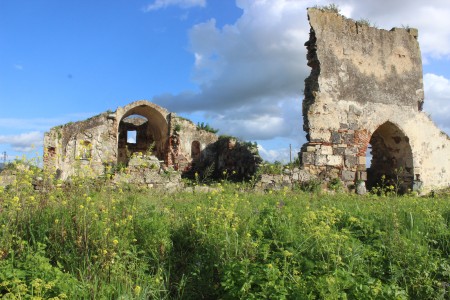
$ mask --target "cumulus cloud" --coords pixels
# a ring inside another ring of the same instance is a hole
[[[0,145],[9,145],[14,151],[21,152],[29,152],[35,150],[43,145],[43,132],[47,131],[52,127],[56,125],[64,124],[70,121],[77,121],[95,115],[95,113],[80,113],[52,118],[32,118],[28,119],[20,118],[0,118],[0,130],[3,134],[0,137]],[[16,132],[26,132],[19,134]]]
[[[258,145],[258,149],[259,153],[264,160],[272,162],[275,161],[279,161],[283,163],[288,163],[289,161],[289,148],[266,149],[262,146],[262,145]]]
[[[0,135],[0,144],[6,144],[11,146],[14,151],[24,152],[28,152],[32,151],[37,147],[41,147],[43,144],[43,133],[39,131],[32,131],[32,132],[17,134],[19,135]]]
[[[424,88],[425,94],[424,111],[430,114],[432,118],[437,124],[441,128],[445,130],[450,135],[450,120],[448,116],[450,115],[450,80],[442,76],[437,75],[428,73],[424,75]]]
[[[81,113],[73,114],[52,118],[0,118],[0,128],[3,132],[7,131],[22,130],[33,130],[46,131],[50,129],[51,127],[67,123],[71,121],[76,121],[88,118],[96,114],[97,113]]]
[[[206,0],[156,0],[151,4],[147,5],[144,9],[145,12],[153,11],[170,6],[177,6],[183,8],[188,8],[198,6],[203,8],[206,4]]]
[[[213,127],[220,129],[220,133],[234,135],[248,140],[269,141],[276,137],[292,138],[301,141],[305,140],[302,129],[301,102],[303,98],[304,79],[309,75],[310,69],[306,64],[306,50],[303,43],[308,40],[309,28],[305,8],[317,5],[327,5],[329,1],[315,0],[296,1],[290,0],[264,1],[237,0],[236,5],[242,9],[242,15],[234,22],[221,26],[213,19],[194,25],[189,32],[189,46],[193,59],[192,80],[198,87],[196,91],[186,91],[176,95],[170,94],[155,96],[154,101],[170,110],[188,114],[201,113]],[[419,28],[419,40],[424,58],[442,59],[450,56],[450,6],[450,2],[439,0],[422,1],[410,0],[406,6],[404,1],[396,0],[365,1],[353,0],[336,0],[343,14],[354,19],[368,19],[379,27],[389,29],[393,27],[411,26]],[[435,89],[428,91],[425,103],[430,105],[435,101],[442,101],[446,96]],[[267,151],[267,157],[275,156]]]
[[[302,97],[303,81],[310,71],[306,64],[304,43],[308,38],[309,28],[307,24],[306,11],[307,3],[303,1],[236,1],[244,14],[233,24],[218,27],[214,19],[195,25],[189,32],[190,46],[195,62],[193,68],[192,80],[199,86],[199,92],[187,92],[176,95],[169,94],[157,96],[154,101],[170,110],[188,113],[202,110],[214,125],[224,133],[236,135],[245,139],[270,139],[277,136],[288,136],[301,131],[301,108],[300,101]]]

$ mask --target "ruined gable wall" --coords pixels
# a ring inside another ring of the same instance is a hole
[[[425,188],[444,186],[450,184],[450,177],[445,170],[450,170],[450,146],[447,136],[441,132],[425,114],[420,111],[423,103],[423,92],[421,58],[417,38],[417,30],[395,29],[391,31],[381,30],[363,25],[332,12],[326,12],[316,9],[308,9],[308,15],[311,27],[310,39],[306,44],[308,51],[308,65],[312,68],[310,77],[305,80],[305,99],[303,103],[304,128],[307,133],[308,142],[302,149],[302,160],[304,167],[314,174],[320,174],[328,178],[339,177],[349,184],[357,180],[367,178],[365,157],[367,146],[372,135],[379,126],[386,122],[390,122],[399,128],[406,136],[405,141],[409,143],[412,149],[413,167],[410,171],[411,175],[419,174]]]
[[[103,113],[86,120],[55,127],[45,134],[44,141],[44,165],[47,169],[58,173],[64,179],[72,175],[99,175],[104,173],[105,164],[110,164],[116,161],[117,151],[116,147],[117,133],[115,130],[115,119],[110,117],[109,113]]]
[[[155,141],[154,154],[168,166],[176,166],[181,171],[190,167],[193,161],[192,152],[192,143],[198,141],[200,157],[209,156],[207,147],[218,140],[217,134],[197,129],[197,126],[190,121],[179,117],[163,108],[145,100],[139,100],[122,107],[118,107],[115,112],[106,112],[86,120],[55,127],[45,134],[44,143],[44,165],[47,170],[58,173],[61,178],[65,179],[72,175],[98,176],[104,174],[106,166],[113,166],[120,162],[120,154],[124,155],[119,143],[119,126],[121,121],[130,116],[137,115],[145,117],[149,126],[145,134],[137,137],[136,152],[145,153],[150,145],[151,139]],[[121,131],[134,130],[140,126],[125,123]],[[125,162],[130,158],[125,154]]]

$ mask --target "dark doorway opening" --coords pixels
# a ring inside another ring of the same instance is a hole
[[[409,138],[394,124],[390,122],[386,122],[377,128],[371,137],[366,153],[367,163],[367,180],[366,184],[369,191],[374,187],[380,187],[384,185],[388,188],[392,186],[397,193],[404,193],[412,189],[414,176],[413,161],[411,148],[409,142]]]

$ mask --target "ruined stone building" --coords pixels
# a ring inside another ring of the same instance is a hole
[[[301,160],[304,170],[323,179],[339,178],[349,186],[364,182],[369,188],[379,184],[384,174],[386,183],[396,183],[402,190],[419,189],[424,191],[450,186],[450,138],[438,128],[422,110],[424,98],[421,55],[417,39],[419,31],[409,28],[394,28],[390,31],[374,28],[362,22],[356,22],[331,11],[313,8],[307,10],[310,26],[310,38],[306,43],[308,64],[311,68],[310,76],[305,80],[305,98],[303,102],[303,127],[307,134],[307,143],[302,147]],[[134,153],[146,153],[166,166],[186,172],[194,165],[204,168],[214,165],[216,173],[221,174],[222,170],[231,171],[240,178],[248,177],[256,172],[256,167],[261,161],[256,148],[237,143],[233,139],[221,140],[214,134],[198,128],[191,122],[147,101],[137,101],[111,112],[106,112],[87,120],[52,128],[44,137],[44,165],[57,173],[64,179],[86,168],[95,175],[102,175],[109,166],[127,165]]]
[[[57,174],[60,178],[65,179],[73,175],[82,175],[97,176],[112,172],[116,169],[128,168],[128,173],[134,173],[132,182],[145,183],[149,186],[162,185],[166,180],[153,173],[161,173],[160,168],[177,170],[186,175],[192,175],[196,172],[202,176],[219,177],[225,173],[230,175],[237,180],[251,177],[256,171],[258,165],[262,160],[259,156],[256,144],[239,141],[231,137],[218,137],[215,133],[205,130],[188,120],[150,102],[142,100],[118,108],[114,113],[109,111],[90,118],[86,120],[55,127],[45,134],[44,141],[44,167],[48,170]]]
[[[305,98],[303,104],[304,129],[307,133],[307,143],[303,146],[301,157],[304,168],[313,174],[319,175],[324,178],[340,178],[350,186],[360,180],[365,181],[368,187],[374,186],[384,175],[399,182],[404,190],[420,188],[427,190],[450,185],[450,141],[448,136],[440,130],[422,110],[424,98],[421,55],[418,42],[418,30],[409,28],[394,28],[390,31],[375,28],[346,18],[334,12],[313,8],[307,10],[310,24],[310,37],[306,44],[308,65],[311,69],[311,74],[305,81]]]
[[[44,167],[54,171],[64,179],[72,175],[77,175],[87,169],[93,175],[102,175],[107,167],[120,165],[126,166],[133,154],[140,153],[155,156],[162,163],[169,167],[182,171],[190,167],[195,160],[199,160],[208,155],[204,150],[209,145],[217,141],[218,137],[213,133],[200,129],[190,121],[169,112],[165,109],[147,101],[142,100],[131,103],[123,107],[119,107],[115,112],[105,112],[86,120],[55,127],[45,134],[44,141]]]

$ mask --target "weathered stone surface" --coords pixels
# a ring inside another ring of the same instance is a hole
[[[435,126],[431,120],[422,112],[423,102],[422,64],[416,29],[404,29],[396,28],[390,31],[359,24],[336,13],[313,8],[307,10],[311,27],[310,38],[306,43],[308,64],[311,68],[311,74],[305,81],[305,97],[302,110],[304,122],[303,128],[307,133],[308,141],[301,150],[316,148],[315,152],[302,153],[302,167],[313,174],[320,174],[325,178],[332,178],[338,171],[343,181],[354,181],[356,172],[361,172],[361,181],[366,176],[368,188],[384,175],[389,179],[399,175],[404,183],[402,188],[405,190],[413,188],[413,179],[419,174],[423,191],[438,187],[450,186],[450,172],[446,172],[450,167],[450,138]],[[324,146],[333,148],[333,155],[324,155],[322,150]],[[371,151],[371,167],[366,169],[366,153]]]
[[[342,173],[342,180],[347,182],[352,181],[356,180],[355,179],[355,172],[353,171],[347,170],[343,170]]]
[[[357,157],[353,156],[345,156],[345,167],[349,168],[350,169],[354,167],[357,163]]]
[[[328,155],[327,158],[327,165],[332,166],[341,166],[343,164],[343,160],[342,156],[336,155]]]
[[[173,191],[181,189],[184,185],[181,180],[181,172],[170,170],[164,170],[160,167],[158,159],[155,156],[135,155],[130,159],[130,163],[124,171],[116,173],[113,180],[116,183],[130,183],[138,186],[152,188],[162,188],[166,190]]]
[[[315,179],[317,179],[317,176],[313,175],[309,172],[305,170],[297,168],[291,169],[293,170],[287,169],[283,170],[283,174],[262,174],[259,180],[255,185],[255,189],[260,190],[269,190],[267,189],[278,190],[284,188],[293,188],[297,184]]]
[[[137,158],[145,155],[155,157],[152,161],[145,161],[159,169],[160,164],[182,171],[188,170],[195,160],[200,160],[209,154],[204,150],[211,144],[217,141],[218,137],[213,133],[200,129],[190,121],[179,117],[163,108],[145,100],[141,100],[119,108],[114,112],[106,112],[80,122],[70,123],[52,128],[44,137],[44,167],[48,170],[55,171],[63,180],[73,175],[94,176],[102,175],[114,166],[127,166],[134,167],[142,162],[131,159],[134,153]]]

